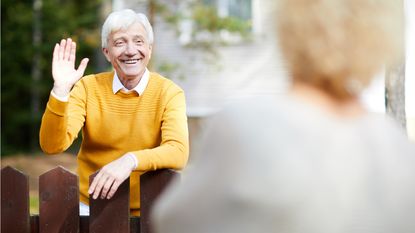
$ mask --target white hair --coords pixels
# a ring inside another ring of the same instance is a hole
[[[152,45],[154,40],[154,36],[152,27],[148,19],[145,15],[141,13],[137,13],[130,9],[122,9],[124,10],[115,11],[110,14],[105,21],[102,28],[101,38],[102,42],[102,48],[107,48],[109,35],[113,32],[122,29],[126,29],[135,23],[141,23],[143,26],[147,34],[147,38],[150,45]]]

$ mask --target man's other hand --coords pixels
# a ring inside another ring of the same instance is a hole
[[[100,194],[101,199],[107,198],[108,199],[112,198],[118,188],[130,175],[132,171],[135,167],[135,160],[130,156],[132,155],[128,153],[106,165],[101,169],[94,179],[88,191],[89,194],[92,194],[92,199],[97,199]]]

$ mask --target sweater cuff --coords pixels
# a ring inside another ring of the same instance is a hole
[[[127,153],[129,157],[131,157],[134,162],[134,165],[133,170],[135,170],[137,168],[138,164],[138,160],[135,154],[131,153]]]
[[[47,104],[47,108],[53,113],[60,116],[64,116],[65,115],[67,110],[68,102],[63,102],[55,98],[54,95],[50,95],[49,100]]]
[[[51,92],[51,95],[56,99],[62,102],[68,102],[69,100],[69,95],[68,95],[61,97],[54,93],[53,89]]]
[[[134,169],[140,171],[145,171],[149,169],[149,165],[148,156],[146,156],[146,150],[139,150],[141,151],[136,151],[132,152],[132,153],[137,160],[138,161],[137,165],[138,166]]]

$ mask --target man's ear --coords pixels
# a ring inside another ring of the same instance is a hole
[[[153,46],[151,43],[149,46],[149,58],[151,58],[152,54],[152,50]]]
[[[108,48],[102,48],[102,51],[108,62],[111,62],[109,54],[109,52]]]

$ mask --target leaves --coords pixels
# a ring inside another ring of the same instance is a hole
[[[1,9],[2,57],[2,64],[1,75],[2,79],[1,90],[1,102],[2,106],[1,117],[1,155],[31,150],[30,145],[35,145],[35,150],[39,150],[38,145],[38,130],[42,113],[45,107],[52,86],[51,67],[52,53],[55,43],[59,42],[61,38],[65,38],[70,36],[80,44],[77,52],[79,59],[86,57],[93,57],[96,49],[100,49],[100,37],[99,33],[101,24],[98,11],[102,0],[77,1],[61,0],[42,0],[40,15],[41,41],[40,46],[35,47],[33,42],[34,20],[33,1],[23,0],[3,0]],[[36,52],[40,53],[39,67],[41,75],[40,81],[32,82],[33,57]],[[37,109],[33,109],[33,93],[39,93],[40,103]],[[92,73],[95,69],[91,63],[85,73]]]

